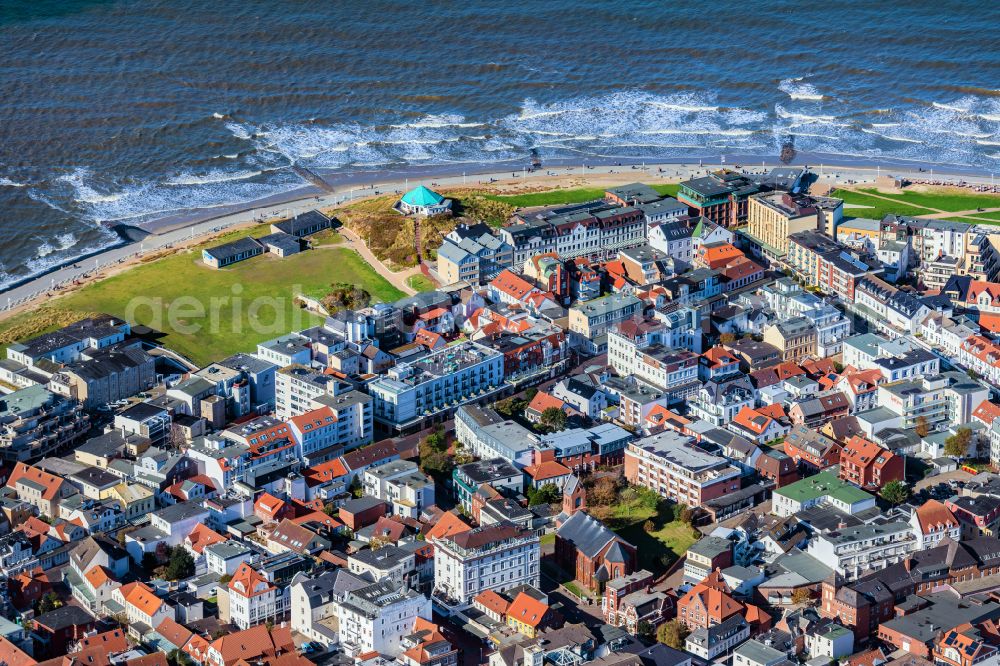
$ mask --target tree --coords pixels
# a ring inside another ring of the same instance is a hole
[[[529,403],[528,401],[523,399],[512,396],[499,401],[494,405],[494,409],[500,414],[509,418],[513,418],[521,414],[525,410]]]
[[[960,459],[967,455],[972,436],[972,432],[970,428],[964,426],[957,429],[954,434],[945,439],[944,453],[949,456],[956,457]]]
[[[169,561],[166,567],[165,574],[167,579],[172,580],[182,580],[193,576],[195,572],[195,563],[193,557],[185,548],[179,546],[172,549]]]
[[[218,582],[221,584],[227,584],[232,578],[232,576],[228,574],[225,574],[220,577]]]
[[[917,417],[915,424],[915,431],[918,436],[922,438],[927,436],[930,432],[930,424],[925,416],[922,415]]]
[[[371,551],[376,551],[387,545],[394,543],[391,539],[383,537],[373,537],[369,543],[369,547]]]
[[[40,615],[57,609],[63,606],[63,603],[57,594],[53,591],[49,591],[38,601],[38,614]]]
[[[560,431],[566,428],[567,418],[566,412],[557,407],[547,407],[542,413],[540,419],[540,424],[554,431]]]
[[[902,482],[898,480],[894,480],[885,484],[881,491],[881,496],[888,502],[893,505],[897,505],[905,501],[910,496],[910,489]]]
[[[647,621],[640,621],[636,627],[636,632],[639,637],[648,640],[652,640],[654,635],[653,626]]]
[[[675,619],[667,622],[660,626],[656,633],[656,637],[657,641],[677,650],[684,649],[685,640],[690,632],[686,625]]]
[[[612,478],[602,477],[595,482],[593,486],[588,492],[588,502],[595,506],[607,506],[615,503],[618,498],[618,490],[617,485]]]
[[[733,344],[736,340],[736,335],[732,333],[724,333],[720,335],[719,343],[723,345],[728,345]]]
[[[167,656],[167,661],[170,666],[191,666],[193,662],[188,655],[179,649],[174,649],[169,652]]]
[[[560,492],[557,486],[551,483],[547,483],[536,489],[532,488],[528,489],[529,506],[536,506],[546,504],[552,504],[558,502],[560,498]]]
[[[806,588],[797,588],[792,595],[792,604],[804,604],[809,602],[812,597],[811,592]]]

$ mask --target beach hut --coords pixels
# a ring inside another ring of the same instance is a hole
[[[426,216],[450,213],[452,203],[450,199],[446,199],[439,194],[422,185],[414,188],[404,194],[394,207],[399,212],[405,215],[415,215]]]

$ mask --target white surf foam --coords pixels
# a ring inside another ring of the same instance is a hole
[[[818,101],[824,99],[824,95],[821,94],[816,87],[811,84],[803,83],[804,77],[796,77],[782,80],[779,84],[779,89],[784,92],[793,100],[803,100]]]
[[[220,172],[211,172],[200,176],[188,173],[182,174],[165,182],[167,185],[176,186],[204,185],[249,179],[262,175],[263,171],[241,171],[232,173]]]
[[[22,188],[27,186],[27,184],[14,181],[8,178],[4,177],[0,177],[0,186],[10,187],[17,188]]]

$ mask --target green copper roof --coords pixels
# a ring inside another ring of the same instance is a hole
[[[443,197],[422,185],[411,190],[402,196],[402,201],[411,206],[423,207],[437,205],[443,201]]]
[[[700,238],[704,232],[702,219],[699,220],[692,234],[692,236],[696,238]]]
[[[852,504],[872,498],[870,494],[844,481],[827,471],[823,471],[818,474],[799,481],[774,491],[774,494],[782,495],[798,503],[814,500],[824,496],[837,500],[846,504]]]

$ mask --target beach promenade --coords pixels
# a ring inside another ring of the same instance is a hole
[[[331,208],[353,200],[404,190],[418,183],[416,179],[394,179],[376,180],[362,186],[334,186],[332,193],[264,206],[248,205],[247,209],[192,223],[188,226],[147,236],[143,241],[123,244],[37,277],[0,293],[0,318],[67,289],[126,269],[144,256],[187,245],[223,231],[298,214],[317,208]],[[676,182],[694,177],[715,169],[734,166],[723,164],[650,164],[641,165],[593,165],[563,166],[535,171],[496,171],[435,177],[421,180],[438,188],[485,185],[504,190],[585,187],[600,187],[636,181],[655,182]],[[874,182],[878,172],[875,167],[827,167],[822,170],[821,182],[833,185],[838,183],[869,184]],[[420,271],[416,269],[394,273],[376,259],[357,235],[347,232],[345,236],[360,254],[396,287],[407,293],[414,293],[406,279]],[[990,177],[950,176],[938,173],[936,178],[976,183],[990,184]],[[891,169],[894,175],[925,179],[928,173],[910,169]],[[746,171],[762,171],[780,164],[744,165]],[[817,165],[810,166],[818,172]]]

